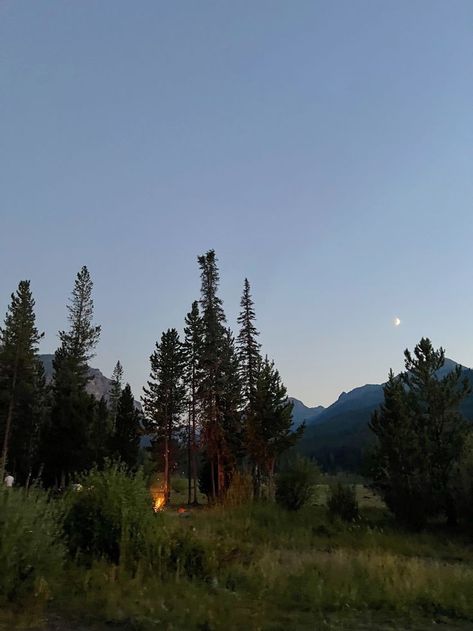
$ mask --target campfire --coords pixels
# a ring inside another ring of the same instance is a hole
[[[158,512],[163,510],[165,502],[165,494],[164,489],[157,487],[151,487],[150,491],[153,501],[153,508],[154,512]]]

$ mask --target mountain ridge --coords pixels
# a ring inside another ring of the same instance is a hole
[[[359,469],[366,450],[374,441],[374,436],[368,426],[372,413],[380,406],[384,399],[384,382],[380,384],[366,384],[353,389],[348,392],[342,392],[338,399],[317,416],[317,424],[309,424],[297,448],[305,456],[316,459],[321,466],[328,470],[348,469],[353,470]],[[473,371],[453,360],[446,358],[444,366],[437,373],[440,378],[452,371],[456,366],[460,366],[463,374],[469,381],[473,388]],[[461,411],[467,419],[473,421],[473,391],[462,404]]]
[[[372,413],[382,403],[384,396],[383,389],[385,382],[378,384],[367,384],[356,387],[346,392],[342,391],[337,399],[329,406],[306,406],[301,400],[294,397],[288,397],[293,404],[293,427],[297,428],[305,421],[306,429],[296,449],[305,456],[315,459],[325,470],[358,470],[362,461],[364,452],[375,440],[368,426]],[[108,402],[112,381],[97,368],[89,368],[90,381],[87,386],[87,391],[98,399],[103,396]],[[464,402],[461,409],[467,419],[473,421],[473,372],[468,368],[446,357],[445,363],[438,373],[439,377],[443,377],[457,366],[461,367],[463,373],[471,382],[472,392]],[[43,354],[39,356],[44,366],[47,382],[51,381],[53,374],[53,354]],[[140,403],[135,401],[136,408],[141,409]]]

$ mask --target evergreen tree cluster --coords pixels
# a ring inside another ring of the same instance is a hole
[[[435,350],[429,339],[423,338],[415,348],[413,354],[409,350],[405,350],[405,371],[396,377],[391,370],[384,388],[384,402],[380,409],[373,413],[370,425],[378,440],[372,459],[372,474],[377,488],[381,493],[387,505],[401,522],[411,527],[422,528],[429,519],[445,515],[450,524],[456,524],[458,517],[457,506],[462,503],[471,504],[473,500],[472,478],[467,492],[468,497],[458,497],[458,481],[465,457],[471,456],[471,428],[460,414],[459,405],[469,392],[468,380],[463,376],[460,365],[443,377],[441,370],[445,361],[444,349]]]
[[[89,366],[101,334],[101,327],[94,323],[93,283],[86,266],[77,274],[67,310],[68,328],[59,332],[59,346],[54,354],[52,381],[47,384],[38,352],[42,334],[37,330],[33,298],[29,281],[21,281],[11,300],[0,334],[0,405],[1,477],[7,471],[13,474],[17,483],[27,485],[37,480],[49,487],[64,488],[81,472],[104,465],[107,460],[120,460],[130,469],[136,468],[139,459],[140,437],[146,432],[151,438],[156,468],[163,471],[165,499],[170,500],[171,476],[179,459],[186,453],[189,503],[197,502],[199,485],[213,502],[224,497],[236,472],[250,472],[253,477],[255,495],[260,496],[264,487],[272,495],[275,466],[279,455],[294,444],[302,430],[292,431],[292,406],[273,362],[261,355],[249,282],[245,279],[238,322],[240,329],[236,338],[228,326],[219,292],[219,273],[215,252],[211,250],[198,258],[201,278],[200,300],[195,300],[184,320],[183,337],[173,328],[163,332],[151,356],[151,373],[143,394],[144,416],[137,410],[130,386],[123,384],[123,366],[117,361],[108,397],[98,400],[88,392]]]
[[[137,466],[141,423],[129,385],[122,387],[121,381],[123,373],[120,363],[116,366],[109,401],[103,400],[97,401],[86,389],[89,380],[88,365],[100,337],[101,327],[93,324],[92,282],[88,269],[84,266],[77,275],[68,309],[69,330],[59,332],[60,345],[54,354],[52,383],[47,385],[42,364],[38,355],[40,334],[36,326],[35,304],[28,281],[21,281],[12,296],[0,335],[0,439],[2,447],[0,462],[0,475],[2,480],[6,471],[13,474],[18,484],[29,485],[32,480],[40,480],[48,486],[65,487],[75,474],[95,466],[101,466],[107,458],[120,459],[132,468]]]
[[[260,496],[264,487],[272,495],[275,466],[279,455],[294,444],[303,430],[292,431],[292,405],[274,363],[261,356],[254,306],[249,283],[245,278],[239,321],[240,330],[236,338],[228,327],[222,301],[218,293],[220,279],[215,252],[211,250],[197,258],[201,276],[200,300],[195,300],[185,319],[184,336],[181,340],[176,329],[170,329],[163,334],[150,358],[151,374],[142,399],[145,413],[145,425],[152,438],[153,448],[164,471],[164,494],[168,501],[170,494],[170,474],[183,438],[187,448],[188,502],[197,502],[198,474],[200,469],[200,488],[213,502],[224,497],[236,472],[249,471],[253,478],[255,495]]]

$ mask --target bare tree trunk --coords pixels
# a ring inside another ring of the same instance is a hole
[[[215,472],[215,466],[214,457],[212,457],[210,461],[211,469],[211,476],[212,496],[212,501],[215,502],[216,497],[216,493]]]
[[[193,502],[196,506],[198,504],[197,493],[197,455],[196,432],[196,416],[195,393],[195,387],[193,384],[192,403],[192,447],[191,445],[192,453],[191,455],[192,459],[192,467],[193,489]]]
[[[270,500],[274,500],[275,496],[274,473],[275,467],[275,463],[276,459],[275,458],[271,458],[269,465],[268,478],[268,492],[269,498]]]
[[[5,431],[2,452],[2,456],[0,460],[0,483],[3,484],[4,477],[7,464],[9,443],[12,422],[15,403],[16,386],[18,370],[19,354],[17,349],[15,360],[10,397],[5,427]]]
[[[220,451],[217,454],[217,470],[218,492],[218,496],[222,500],[225,489],[225,483],[224,470]]]
[[[165,504],[168,504],[170,499],[170,492],[169,459],[169,444],[168,435],[166,431],[164,442],[164,494],[164,498]]]
[[[191,421],[191,407],[189,404],[188,417],[188,421],[187,444],[187,462],[188,484],[188,504],[191,504],[192,498],[192,473],[191,466],[192,454]]]

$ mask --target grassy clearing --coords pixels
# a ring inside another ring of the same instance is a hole
[[[174,506],[157,517],[164,541],[181,543],[163,551],[167,569],[158,576],[150,572],[146,561],[131,574],[123,567],[99,560],[86,567],[70,562],[64,567],[62,585],[53,592],[46,610],[35,609],[30,603],[26,609],[6,610],[0,616],[0,628],[9,630],[18,627],[63,631],[102,628],[111,624],[120,629],[143,631],[158,629],[232,630],[343,629],[351,630],[428,629],[440,623],[444,629],[473,629],[473,545],[461,535],[443,532],[410,533],[397,530],[376,501],[360,487],[359,492],[367,496],[359,522],[349,525],[330,521],[318,501],[296,513],[289,513],[271,504],[255,504],[232,508],[221,507],[192,509],[180,516]],[[50,620],[73,621],[53,626]]]

